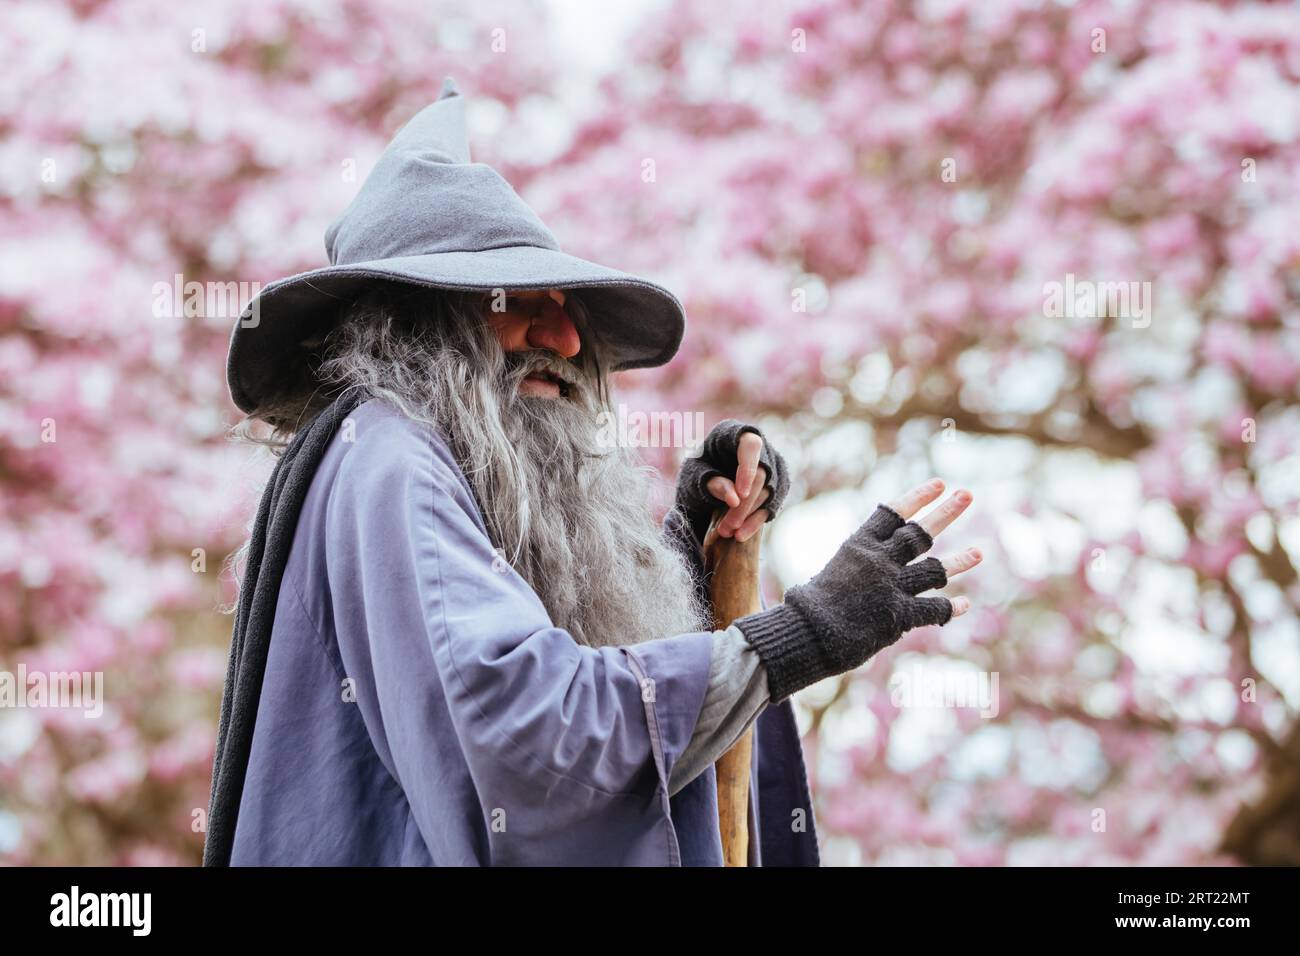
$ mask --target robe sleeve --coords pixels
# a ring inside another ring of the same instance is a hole
[[[410,725],[410,713],[435,714],[449,723],[476,791],[494,863],[644,863],[660,865],[679,863],[669,808],[668,779],[697,727],[710,674],[711,632],[676,634],[630,647],[586,647],[553,623],[534,591],[492,546],[471,493],[444,442],[433,435],[394,425],[369,428],[343,462],[331,498],[327,549],[355,551],[375,685],[385,724]],[[437,820],[443,766],[430,763],[419,728],[385,735],[397,777],[420,819]],[[422,629],[419,656],[393,654],[385,628]],[[414,609],[405,618],[395,603]]]
[[[765,668],[756,652],[736,627],[714,631],[709,684],[700,717],[688,747],[670,775],[670,794],[674,795],[724,754],[758,718],[771,700]]]

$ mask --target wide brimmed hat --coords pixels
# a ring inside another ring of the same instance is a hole
[[[672,293],[651,281],[564,253],[549,230],[500,174],[486,164],[470,162],[463,98],[449,75],[437,100],[413,117],[395,136],[349,206],[327,229],[324,240],[331,265],[269,283],[246,307],[232,330],[227,366],[228,383],[234,403],[246,413],[285,393],[302,361],[303,341],[317,339],[334,326],[345,308],[381,280],[449,290],[481,291],[550,288],[578,290],[613,371],[662,365],[675,355],[685,330],[684,308]]]

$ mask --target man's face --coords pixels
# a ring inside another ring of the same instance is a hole
[[[504,350],[508,352],[548,350],[560,359],[569,360],[578,354],[581,345],[578,331],[565,308],[566,295],[561,289],[543,290],[514,290],[504,295],[504,311],[488,310],[489,322]],[[519,394],[558,399],[562,393],[561,384],[549,372],[541,372],[524,378],[519,385]]]

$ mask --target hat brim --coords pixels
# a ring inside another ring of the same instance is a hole
[[[288,363],[304,339],[328,332],[338,321],[341,311],[380,280],[451,290],[484,291],[535,288],[580,289],[613,371],[663,365],[675,355],[685,331],[685,310],[673,294],[653,282],[558,251],[534,246],[510,246],[471,252],[449,252],[324,267],[270,283],[247,305],[232,329],[227,365],[228,386],[235,404],[247,414],[282,391]]]

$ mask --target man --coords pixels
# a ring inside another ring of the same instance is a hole
[[[914,625],[944,622],[967,605],[920,594],[979,561],[976,553],[913,562],[970,500],[960,493],[919,524],[906,520],[941,492],[931,484],[874,514],[815,579],[788,592],[786,602],[713,631],[703,603],[701,541],[715,508],[726,509],[721,532],[747,538],[778,512],[789,482],[783,460],[756,429],[728,419],[710,432],[699,457],[687,459],[663,527],[651,518],[648,476],[631,451],[598,443],[612,370],[667,362],[685,329],[679,302],[660,286],[562,254],[550,233],[490,168],[469,162],[459,96],[449,79],[439,100],[403,128],[327,238],[332,266],[269,286],[233,332],[229,372],[236,404],[288,443],[263,498],[249,547],[222,709],[205,864],[482,864],[717,865],[721,860],[713,763],[750,725],[756,729],[750,805],[751,864],[817,864],[816,831],[789,695],[816,680],[852,669]]]

